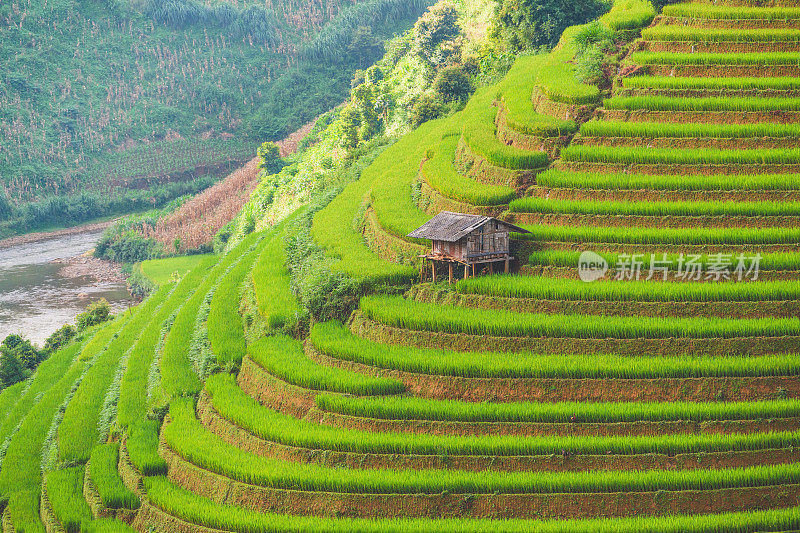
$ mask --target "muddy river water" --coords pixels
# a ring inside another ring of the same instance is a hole
[[[0,340],[13,333],[19,333],[41,345],[50,334],[65,323],[73,323],[76,316],[85,309],[88,304],[101,298],[108,300],[115,312],[134,304],[123,281],[100,281],[89,275],[71,276],[60,273],[65,264],[54,262],[81,255],[94,247],[103,232],[99,230],[59,236],[36,242],[19,244],[0,249]]]

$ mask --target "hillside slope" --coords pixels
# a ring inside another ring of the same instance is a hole
[[[0,127],[0,234],[27,231],[46,225],[63,225],[149,207],[208,186],[218,176],[252,158],[260,141],[278,140],[344,99],[353,70],[381,55],[380,40],[415,20],[429,3],[390,0],[278,2],[273,5],[220,3],[212,7],[194,0],[123,2],[26,1],[0,6]],[[370,26],[375,34],[365,37],[345,56],[359,25]]]
[[[43,531],[43,527],[91,531],[265,532],[270,531],[612,531],[639,532],[788,531],[800,529],[800,323],[800,276],[795,141],[797,70],[794,51],[800,41],[800,7],[757,7],[738,0],[672,3],[659,15],[643,0],[618,0],[598,24],[569,28],[551,54],[520,56],[502,82],[479,89],[460,112],[425,123],[394,143],[362,147],[363,166],[352,162],[357,179],[276,225],[232,240],[227,254],[202,258],[185,276],[167,279],[143,304],[47,359],[32,380],[0,392],[0,492],[9,502],[3,514],[3,530]],[[428,246],[405,235],[443,209],[496,215],[531,230],[514,236],[515,274],[460,278],[454,284],[420,281],[419,254]],[[614,87],[579,84],[574,76],[586,41],[601,45]],[[580,281],[579,253],[589,251],[610,267],[603,279]],[[167,259],[147,265],[162,274],[178,261]]]

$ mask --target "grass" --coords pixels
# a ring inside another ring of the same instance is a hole
[[[688,421],[701,422],[720,420],[752,420],[797,417],[800,412],[800,402],[793,400],[749,402],[670,402],[660,403],[638,402],[619,402],[597,403],[569,402],[557,403],[535,402],[506,403],[498,402],[476,402],[406,397],[354,398],[322,393],[316,402],[322,410],[354,416],[393,420],[426,420],[472,422],[584,423],[595,423]],[[569,449],[586,453],[606,453],[609,449],[615,453],[650,453],[646,450],[678,453],[682,442],[688,443],[686,450],[691,450],[694,435],[671,435],[663,440],[649,435],[637,438],[625,436],[607,441],[599,437],[583,438],[570,437]],[[744,444],[749,438],[758,440],[756,435],[747,434],[734,437]],[[536,451],[528,450],[528,454],[551,453],[551,446]],[[646,448],[649,442],[664,442],[666,447]],[[789,437],[800,438],[796,433],[790,431],[782,434],[781,439]],[[598,445],[590,444],[595,438],[605,443]],[[515,435],[513,439],[526,440]],[[781,433],[771,433],[775,437]]]
[[[526,352],[518,353],[464,352],[427,348],[410,347],[396,344],[382,344],[356,336],[338,322],[314,324],[309,335],[315,348],[330,357],[378,367],[425,374],[488,378],[569,378],[573,379],[622,378],[628,379],[659,378],[761,376],[800,375],[800,360],[794,355],[772,355],[755,358],[694,356],[690,357],[667,357],[642,355],[634,357],[603,354],[572,355],[568,354],[542,355]]]
[[[743,112],[783,111],[797,111],[800,107],[800,98],[767,98],[745,97],[679,97],[657,96],[617,96],[603,101],[605,109],[630,110],[666,111],[720,111]]]
[[[782,65],[797,65],[800,61],[800,52],[761,52],[739,53],[694,53],[690,54],[666,52],[651,52],[641,51],[631,55],[630,60],[634,63],[640,65],[755,65],[763,66]]]
[[[98,426],[105,397],[113,379],[121,358],[136,342],[147,323],[162,304],[169,292],[170,286],[164,286],[142,304],[128,311],[116,320],[121,326],[103,351],[96,356],[92,365],[87,371],[67,407],[62,421],[58,428],[58,441],[59,459],[68,462],[85,463],[89,458],[92,448],[99,442],[100,436]]]
[[[2,398],[10,404],[2,410],[5,416],[0,427],[0,443],[11,437],[16,427],[36,405],[40,395],[44,393],[57,384],[70,367],[76,357],[83,347],[79,341],[74,343],[55,352],[38,366],[36,372],[25,381],[3,390]]]
[[[430,146],[438,146],[444,136],[460,133],[461,129],[458,119],[461,115],[457,114],[451,117],[427,122],[385,150],[363,174],[372,171],[380,173],[380,177],[373,182],[371,192],[359,200],[362,208],[371,200],[375,215],[383,229],[390,234],[402,239],[409,233],[429,220],[430,216],[415,204],[412,193],[412,183],[416,180],[421,162]],[[411,269],[415,273],[407,278],[410,282],[418,279],[418,269]],[[385,154],[393,157],[391,162],[382,159]],[[413,251],[412,260],[416,261],[419,251]],[[364,237],[359,234],[358,238],[364,243]],[[383,166],[374,169],[379,163]],[[318,223],[315,218],[315,230]],[[328,221],[334,225],[338,222]],[[354,220],[352,216],[346,220]]]
[[[576,145],[564,148],[561,152],[561,156],[565,161],[584,162],[647,164],[669,164],[702,165],[707,164],[726,165],[795,164],[800,163],[800,149],[745,149],[741,150],[697,149],[681,149],[638,147],[612,147]]]
[[[286,382],[308,389],[345,393],[359,395],[382,394],[393,394],[406,390],[400,381],[386,378],[375,378],[347,370],[321,365],[308,358],[303,352],[303,347],[301,343],[287,336],[280,335],[261,339],[248,346],[249,356],[261,367],[269,373]]]
[[[269,237],[263,250],[254,264],[251,276],[259,313],[264,317],[271,328],[279,329],[297,321],[303,312],[297,298],[292,291],[290,274],[286,266],[286,256],[283,237],[285,232],[278,229],[273,236]]]
[[[17,404],[26,390],[27,381],[23,381],[4,388],[0,393],[0,424],[4,423],[7,419],[9,413]]]
[[[473,153],[483,158],[491,164],[499,167],[517,170],[544,168],[549,164],[549,156],[543,152],[532,152],[504,144],[496,137],[495,119],[498,110],[491,105],[497,93],[497,86],[478,89],[474,94],[464,111],[459,115],[463,128],[463,139]]]
[[[707,190],[774,190],[778,191],[791,190],[800,190],[800,174],[759,174],[755,175],[737,174],[695,175],[643,175],[619,173],[583,173],[551,169],[537,175],[537,184],[546,187],[561,188],[623,190],[631,189],[700,191]]]
[[[239,312],[239,308],[241,296],[241,286],[253,267],[253,263],[263,249],[264,241],[262,240],[255,249],[245,252],[237,262],[231,266],[229,271],[221,277],[213,295],[207,320],[208,336],[212,350],[220,366],[224,368],[239,365],[247,352],[243,320]]]
[[[666,201],[639,202],[625,201],[554,200],[537,197],[528,197],[515,200],[508,206],[511,212],[528,213],[616,215],[651,216],[739,216],[756,217],[779,216],[800,216],[800,202],[765,202],[679,201],[672,202]]]
[[[92,512],[83,495],[84,466],[76,466],[69,468],[48,472],[46,478],[47,494],[52,507],[54,516],[67,533],[81,533],[93,518]]]
[[[791,42],[800,41],[800,30],[794,29],[775,29],[771,28],[759,29],[749,29],[699,28],[686,26],[666,25],[659,25],[642,30],[642,38],[649,41],[665,41],[669,42],[677,41],[718,42],[740,42],[744,43],[757,42]]]
[[[366,317],[380,323],[404,329],[474,335],[485,335],[505,337],[560,337],[597,339],[612,338],[666,338],[670,337],[697,338],[713,337],[717,338],[800,335],[800,325],[796,319],[783,319],[773,318],[737,320],[701,317],[685,318],[666,318],[518,313],[505,310],[492,310],[456,307],[410,301],[400,297],[366,296],[361,299],[360,308]]]
[[[790,124],[759,123],[755,124],[719,124],[624,122],[594,120],[582,124],[580,132],[582,136],[591,137],[631,137],[654,138],[674,137],[679,138],[771,138],[794,137],[800,136],[800,125]]]
[[[198,255],[181,256],[159,259],[146,260],[141,263],[141,269],[144,275],[154,283],[160,285],[168,283],[184,276],[208,258],[211,254],[196,254]]]
[[[158,454],[160,421],[143,419],[136,422],[129,427],[126,449],[131,462],[142,475],[146,476],[166,474],[167,470],[167,464]]]
[[[189,354],[193,341],[198,312],[203,301],[210,290],[215,287],[221,277],[232,264],[259,238],[259,234],[253,233],[245,238],[207,271],[203,277],[198,279],[193,287],[194,291],[187,296],[177,312],[173,323],[165,340],[160,362],[160,368],[164,392],[170,398],[195,395],[201,390],[202,385]]]
[[[656,470],[644,471],[528,472],[507,473],[492,471],[471,472],[450,470],[408,470],[331,468],[318,465],[289,462],[253,455],[226,443],[206,429],[195,417],[193,402],[189,400],[176,400],[170,407],[171,420],[162,433],[167,445],[185,460],[199,467],[247,484],[291,490],[378,494],[439,494],[443,492],[473,494],[596,493],[669,490],[701,490],[797,483],[800,479],[800,465],[789,465],[711,470],[677,471]]]
[[[679,453],[683,450],[701,451],[784,448],[800,444],[800,436],[792,432],[751,435],[690,435],[603,437],[546,436],[523,437],[516,435],[443,436],[402,432],[377,432],[347,429],[297,419],[262,406],[238,388],[230,375],[216,375],[205,386],[212,396],[213,407],[223,418],[264,440],[294,447],[351,453],[433,455],[481,455],[504,456],[547,455],[561,451],[584,454],[598,454]],[[427,400],[401,397],[363,403],[361,412],[344,406],[343,411],[358,416],[375,414],[379,418],[398,420],[486,421],[490,422],[525,421],[547,422],[673,420],[683,420],[666,415],[693,416],[703,420],[714,420],[705,416],[718,414],[738,416],[751,413],[758,416],[798,413],[797,402],[785,402],[780,406],[738,406],[722,404],[729,409],[695,409],[692,404],[678,404],[661,415],[658,404],[596,404],[596,409],[584,409],[582,404],[501,404]],[[317,401],[319,408],[327,410],[329,398],[337,412],[338,400],[332,395],[321,395]],[[348,406],[357,403],[346,398],[343,403]],[[624,412],[633,405],[632,413]]]
[[[652,244],[719,245],[723,244],[734,245],[759,244],[795,244],[800,242],[800,228],[681,228],[635,227],[573,226],[538,225],[525,227],[530,233],[518,235],[518,239],[549,242],[615,243],[634,244]]]
[[[600,103],[600,91],[597,86],[581,83],[576,76],[576,66],[574,62],[574,58],[578,50],[575,40],[576,35],[581,32],[582,26],[571,26],[564,31],[557,45],[550,54],[545,57],[538,69],[534,72],[536,85],[551,101],[565,103],[571,105],[596,105]]]
[[[217,261],[216,256],[211,256],[204,259],[193,269],[176,285],[163,305],[154,313],[130,352],[126,370],[120,385],[120,394],[117,417],[118,422],[122,427],[127,427],[139,420],[146,418],[148,405],[147,395],[142,392],[147,390],[149,373],[161,335],[164,321],[180,307]]]
[[[626,518],[622,519],[556,520],[420,519],[371,519],[335,518],[259,513],[242,508],[224,505],[202,497],[174,485],[163,477],[145,478],[145,485],[149,498],[155,506],[174,516],[209,528],[252,533],[305,533],[311,531],[322,533],[339,533],[347,531],[357,531],[363,533],[437,533],[442,532],[479,533],[527,533],[533,531],[540,533],[585,533],[601,531],[609,533],[714,533],[721,531],[736,533],[773,530],[788,530],[800,527],[800,506],[786,509],[705,515]]]
[[[465,176],[456,170],[454,163],[456,147],[459,141],[458,136],[450,136],[444,138],[436,149],[433,157],[424,163],[422,167],[422,175],[427,183],[446,197],[470,204],[481,206],[491,206],[508,204],[516,195],[515,190],[508,186],[488,185]]]
[[[564,250],[533,251],[529,256],[529,263],[539,265],[563,267],[578,267],[580,252]],[[760,270],[773,271],[787,270],[792,271],[800,270],[800,253],[766,253],[761,255]],[[670,270],[678,270],[680,265],[684,265],[690,257],[697,264],[702,266],[704,270],[708,269],[710,263],[717,259],[711,255],[705,254],[694,255],[655,253],[656,259]],[[624,261],[623,255],[618,253],[596,252],[611,265],[617,264]],[[640,254],[639,259],[644,259],[646,254]],[[631,259],[629,253],[627,259]]]
[[[713,302],[718,301],[751,302],[795,300],[800,299],[800,281],[764,281],[757,283],[694,283],[690,282],[658,283],[643,281],[600,281],[589,283],[574,279],[548,278],[524,276],[496,275],[498,276],[471,278],[458,281],[455,290],[464,294],[479,294],[495,296],[552,300],[585,300],[684,302]]]
[[[37,399],[29,411],[20,421],[18,429],[8,441],[8,446],[3,463],[15,467],[0,469],[0,494],[9,500],[8,507],[13,523],[18,530],[27,531],[44,531],[39,514],[39,497],[42,480],[42,456],[39,452],[47,442],[53,420],[68,393],[88,365],[85,361],[77,360],[59,375],[59,379],[45,390],[39,391],[36,395]]]
[[[432,121],[421,126],[384,150],[361,174],[360,179],[347,185],[342,192],[325,207],[314,215],[311,231],[314,241],[324,249],[327,255],[335,260],[331,266],[331,270],[353,278],[367,285],[375,285],[383,283],[407,283],[417,278],[418,272],[412,267],[390,263],[383,260],[369,248],[358,228],[351,223],[363,210],[365,196],[373,185],[380,180],[383,184],[384,180],[394,183],[405,177],[408,181],[399,183],[393,191],[398,195],[387,194],[387,204],[407,203],[416,210],[410,198],[411,188],[410,179],[417,174],[419,162],[424,155],[424,145],[418,142],[437,125],[439,121]],[[376,198],[376,202],[383,201]]]
[[[92,451],[89,466],[90,477],[100,496],[103,506],[112,509],[137,509],[140,504],[139,498],[125,486],[117,470],[119,449],[119,443],[97,445]]]
[[[651,2],[644,0],[615,0],[611,10],[600,19],[610,28],[615,31],[632,30],[643,28],[649,24],[657,14]]]
[[[707,77],[629,76],[622,78],[623,87],[628,88],[680,89],[710,89],[714,90],[731,89],[735,90],[742,89],[783,90],[800,88],[800,78],[790,77]]]
[[[684,4],[674,4],[665,6],[662,12],[663,15],[673,17],[740,20],[747,19],[761,19],[775,21],[787,19],[800,19],[800,7],[760,7],[738,6],[716,6],[705,4]]]
[[[564,120],[536,112],[531,99],[533,85],[532,83],[547,56],[541,55],[519,55],[502,82],[499,89],[506,112],[505,120],[508,127],[516,131],[527,135],[545,137],[552,137],[568,135],[575,132],[577,127],[574,121]]]

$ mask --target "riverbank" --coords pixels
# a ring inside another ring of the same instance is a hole
[[[92,223],[51,231],[37,232],[6,238],[0,240],[0,249],[26,244],[34,243],[48,240],[60,237],[104,230],[114,224],[116,219]]]

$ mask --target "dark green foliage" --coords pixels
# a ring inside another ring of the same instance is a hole
[[[9,218],[11,215],[13,210],[12,206],[5,193],[1,188],[0,190],[0,221]]]
[[[16,334],[13,334],[6,337],[0,344],[0,355],[13,357],[27,370],[34,370],[44,357],[45,353],[40,351],[28,340]]]
[[[152,0],[147,11],[156,21],[176,30],[182,30],[193,26],[206,27],[216,27],[228,31],[232,37],[239,39],[250,37],[256,42],[272,46],[279,42],[278,23],[273,13],[260,5],[251,5],[240,11],[229,4],[223,4],[213,7],[191,0]]]
[[[359,136],[360,140],[368,140],[379,132],[381,126],[380,122],[380,118],[376,110],[376,99],[378,91],[375,85],[369,83],[365,83],[354,88],[351,92],[353,102],[359,111],[361,119],[361,128],[359,132]]]
[[[152,150],[157,144],[195,144],[204,155],[217,151],[218,144],[246,145],[251,157],[257,142],[280,139],[345,99],[352,71],[361,61],[367,66],[382,50],[376,43],[414,21],[431,0],[367,0],[346,8],[330,22],[327,18],[338,11],[341,0],[322,0],[311,7],[299,2],[283,5],[275,17],[263,4],[206,3],[199,0],[144,0],[131,3],[114,0],[79,2],[64,0],[56,3],[36,2],[15,13],[4,3],[0,11],[0,64],[0,158],[0,235],[18,233],[50,225],[72,225],[86,220],[164,205],[164,195],[157,184],[169,175],[168,199],[188,193],[185,180],[199,166],[217,167],[245,159],[230,150],[209,161],[194,150],[188,152],[191,168],[150,169],[131,176],[116,160],[126,161],[144,150],[157,161],[163,159],[161,152]],[[296,56],[295,49],[310,40],[309,50],[320,52]],[[347,46],[354,45],[364,57],[351,57]],[[321,28],[331,41],[313,36]],[[214,180],[203,181],[203,189]]]
[[[444,111],[444,107],[438,99],[429,95],[422,95],[412,107],[411,116],[411,125],[415,128],[428,121],[440,117]]]
[[[214,183],[217,179],[212,175],[204,175],[192,180],[156,185],[146,189],[129,190],[121,189],[108,194],[98,192],[84,191],[73,195],[59,196],[50,196],[31,202],[24,203],[14,209],[10,219],[0,224],[0,235],[29,231],[45,227],[76,225],[100,217],[112,216],[130,212],[162,207],[176,198],[199,192]]]
[[[374,85],[379,83],[385,78],[385,74],[383,70],[379,65],[375,64],[370,67],[366,70],[365,76],[365,80]]]
[[[606,9],[606,5],[599,0],[576,1],[572,0],[501,0],[498,11],[496,33],[512,51],[533,50],[541,46],[554,46],[566,28],[573,25],[585,23],[597,17]]]
[[[441,58],[440,50],[446,42],[458,37],[461,32],[458,22],[458,16],[455,6],[449,3],[439,3],[429,9],[416,23],[414,29],[414,43],[417,53],[426,61],[433,64],[441,64],[437,59]]]
[[[23,365],[19,360],[14,352],[10,351],[6,353],[3,349],[0,353],[0,384],[2,388],[6,388],[19,382],[23,381],[26,377]]]
[[[258,149],[257,154],[259,158],[259,168],[266,171],[267,173],[272,174],[279,172],[284,167],[284,162],[280,155],[279,147],[273,142],[268,141],[261,144]]]
[[[57,330],[46,339],[44,347],[44,352],[51,353],[66,345],[68,343],[74,338],[77,332],[76,328],[70,324],[66,324]]]
[[[86,311],[80,314],[76,318],[76,322],[78,331],[83,331],[88,328],[106,321],[111,318],[110,307],[109,303],[102,297],[100,300],[89,305]]]
[[[433,86],[435,92],[444,102],[461,101],[465,100],[472,93],[472,88],[468,74],[463,66],[453,66],[442,69],[437,75],[434,81]]]
[[[301,51],[302,57],[319,61],[349,64],[365,64],[371,59],[376,59],[381,50],[378,46],[374,48],[370,57],[363,56],[354,58],[350,56],[352,46],[364,51],[359,44],[369,44],[363,40],[368,35],[359,28],[369,27],[372,33],[376,33],[380,30],[382,35],[393,31],[398,24],[405,20],[416,19],[426,7],[433,3],[432,0],[364,0],[342,10],[339,16],[323,28],[310,44],[306,45]]]
[[[380,40],[374,36],[369,26],[358,26],[353,33],[350,42],[347,47],[348,57],[360,66],[364,65],[372,58],[378,55],[382,48]]]
[[[358,145],[359,134],[359,130],[361,123],[361,114],[357,108],[352,105],[347,105],[342,111],[339,116],[340,132],[339,144],[345,148],[353,148]]]

